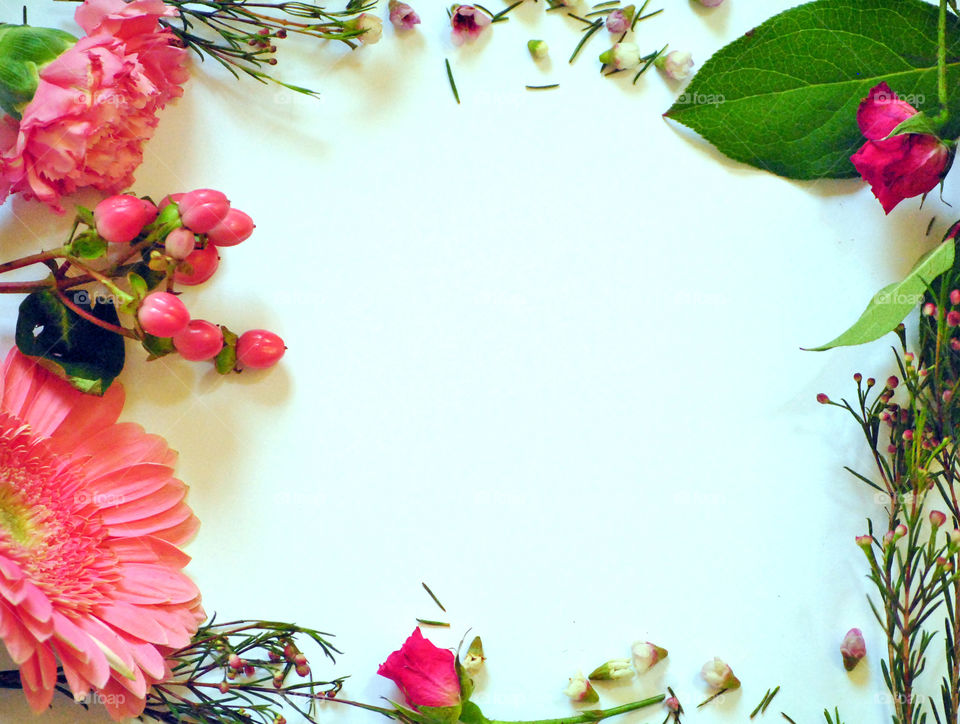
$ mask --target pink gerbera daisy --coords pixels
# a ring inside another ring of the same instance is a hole
[[[171,474],[175,456],[162,438],[147,434],[136,424],[116,422],[124,402],[123,388],[114,384],[102,398],[85,395],[15,350],[7,356],[0,381],[0,638],[18,666],[25,695],[34,711],[47,709],[54,693],[58,663],[74,696],[80,698],[97,689],[114,720],[141,714],[149,687],[170,675],[164,654],[187,644],[204,616],[195,584],[181,571],[190,558],[178,549],[196,530],[198,521],[184,501],[186,486]]]

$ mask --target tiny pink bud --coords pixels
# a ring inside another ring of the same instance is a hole
[[[908,429],[903,431],[902,436],[905,441],[912,441],[914,437],[914,433],[912,429]]]
[[[876,383],[876,382],[875,378],[870,377],[869,379],[868,377],[866,384],[868,388],[872,388]]]
[[[841,645],[841,652],[845,669],[848,671],[852,671],[866,654],[865,643],[860,629],[856,628],[852,628],[847,633]]]
[[[715,689],[726,690],[739,688],[741,684],[733,672],[730,666],[717,657],[709,661],[702,667],[701,674],[704,679],[709,686]]]
[[[949,403],[952,399],[953,394],[951,390],[944,390],[941,396],[941,398],[944,403]]]
[[[858,372],[853,375],[853,377],[854,381],[859,384],[862,380],[862,374]]]
[[[228,666],[233,669],[237,670],[241,669],[245,665],[243,661],[240,656],[235,653],[231,653],[228,658]]]
[[[636,68],[639,65],[641,56],[639,48],[635,43],[629,42],[623,42],[615,44],[609,49],[599,55],[600,62],[606,65],[610,65],[614,68],[619,70]]]
[[[936,316],[937,312],[937,308],[935,304],[927,302],[923,307],[922,311],[923,315],[928,316]]]
[[[883,537],[883,542],[885,546],[892,544],[896,539],[895,533],[891,530],[886,532]]]
[[[389,5],[389,19],[397,29],[408,30],[413,28],[421,22],[420,18],[411,6],[406,3],[395,0],[390,0]]]
[[[244,675],[248,677],[252,677],[257,672],[254,666],[248,664],[244,666]]]
[[[903,357],[904,361],[907,366],[911,366],[915,358],[914,353],[910,352],[906,352]]]
[[[931,524],[934,528],[938,528],[943,525],[946,521],[946,516],[942,511],[932,510],[929,515],[929,519]]]
[[[908,530],[905,524],[900,524],[894,529],[895,538],[899,539],[907,535]]]
[[[609,32],[618,35],[629,31],[631,26],[635,9],[632,4],[622,9],[616,9],[609,13],[606,20],[606,27]]]
[[[275,689],[281,689],[284,684],[284,678],[283,674],[279,673],[273,676],[273,685]]]
[[[946,322],[949,327],[955,327],[960,326],[960,311],[952,310],[946,314]]]
[[[938,566],[947,572],[952,571],[953,567],[953,562],[943,557],[938,557],[936,560]]]
[[[230,202],[222,192],[210,189],[198,189],[183,194],[178,203],[181,220],[184,225],[196,233],[206,233],[224,219],[230,209]]]
[[[830,402],[830,398],[824,393],[818,393],[816,397],[817,402],[821,404],[827,404]]]
[[[951,545],[956,546],[960,546],[960,529],[955,528],[948,533]]]
[[[227,694],[230,689],[230,684],[226,681],[221,681],[218,688],[221,694]]]
[[[949,296],[951,304],[956,305],[960,305],[960,289],[955,289],[951,291]]]
[[[298,653],[293,660],[294,664],[298,666],[305,665],[308,663],[307,657],[303,653]]]
[[[664,705],[672,712],[679,712],[680,708],[679,700],[675,697],[671,696],[664,701]]]
[[[894,389],[898,388],[899,383],[899,379],[895,376],[890,376],[887,381],[887,387]]]
[[[196,242],[194,233],[185,227],[180,227],[170,232],[164,241],[165,250],[168,256],[178,260],[184,260],[195,248]]]
[[[128,243],[138,236],[145,226],[153,221],[158,213],[156,206],[149,201],[132,195],[115,195],[101,201],[94,209],[93,213],[95,226],[98,234],[105,240],[111,243]]]
[[[599,699],[599,695],[591,684],[579,671],[575,676],[570,678],[568,686],[563,692],[573,701],[591,703],[596,703]]]
[[[185,328],[190,320],[190,316],[186,307],[180,299],[172,294],[165,292],[153,292],[142,301],[137,313],[137,317],[143,330],[148,334],[158,337],[168,338],[177,334]]]
[[[659,56],[655,61],[655,64],[665,75],[674,80],[682,80],[688,77],[694,64],[690,52],[672,51],[663,56]]]
[[[638,675],[642,675],[668,656],[667,650],[650,642],[644,642],[638,641],[633,644],[631,650],[633,667]]]
[[[219,223],[207,231],[208,241],[217,246],[232,246],[240,243],[250,237],[255,227],[251,217],[238,209],[231,208]]]
[[[870,535],[862,535],[856,537],[856,544],[865,550],[871,548],[873,540]]]
[[[891,454],[896,453],[897,451],[897,447],[893,444],[889,444],[887,447],[887,452]]]
[[[311,672],[309,665],[305,664],[299,664],[295,666],[296,673],[301,677],[305,678],[309,676]]]

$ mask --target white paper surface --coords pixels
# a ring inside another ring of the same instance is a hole
[[[878,660],[884,641],[866,605],[865,563],[854,541],[873,499],[841,466],[867,467],[866,449],[849,419],[814,402],[815,393],[851,394],[854,370],[882,379],[892,372],[887,342],[816,355],[798,349],[831,339],[857,317],[874,291],[905,272],[956,216],[936,197],[905,202],[888,218],[860,182],[794,183],[727,161],[697,137],[660,117],[681,89],[652,71],[638,83],[599,76],[596,55],[607,47],[607,31],[599,33],[572,67],[566,61],[580,35],[575,24],[530,1],[470,47],[452,46],[443,6],[416,6],[424,24],[401,38],[388,26],[380,44],[349,54],[345,48],[286,42],[276,73],[322,92],[319,102],[250,81],[233,82],[211,63],[197,64],[184,98],[164,112],[133,190],[156,197],[197,187],[222,188],[259,226],[250,241],[224,251],[221,270],[211,282],[183,295],[193,314],[240,330],[265,326],[282,334],[290,350],[278,369],[221,379],[204,365],[170,359],[148,364],[134,347],[122,379],[129,393],[124,417],[162,435],[182,454],[178,470],[203,527],[188,552],[209,613],[294,621],[336,633],[343,655],[329,675],[351,674],[344,695],[369,702],[398,693],[375,669],[409,635],[418,616],[452,621],[452,629],[427,632],[439,645],[455,645],[467,629],[482,636],[489,659],[476,699],[491,719],[564,716],[573,710],[562,693],[568,676],[629,652],[631,641],[646,638],[670,649],[669,661],[635,683],[602,688],[602,702],[611,705],[674,687],[694,723],[743,721],[769,687],[783,686],[765,718],[814,722],[837,704],[846,723],[888,719]],[[792,2],[733,0],[709,12],[683,0],[641,26],[640,47],[690,49],[699,67],[712,52]],[[0,209],[4,259],[59,244],[70,222],[17,198]],[[696,712],[707,692],[698,671],[715,654],[730,662],[743,690]],[[839,642],[852,625],[865,630],[869,659],[851,676],[842,669]],[[71,28],[68,3],[30,2],[31,22]],[[85,715],[61,697],[43,722],[108,721],[102,710]],[[0,722],[32,720],[19,692],[0,694]],[[0,341],[10,346],[18,298],[0,299]],[[532,62],[525,41],[536,36],[552,46],[548,63]],[[329,707],[328,721],[375,722],[371,714]],[[443,58],[451,60],[463,104],[452,100]],[[660,707],[621,719],[626,724],[663,720]],[[441,613],[420,586],[427,581],[448,610]],[[554,83],[558,90],[530,93],[523,85]],[[923,677],[932,694],[940,684],[933,669]],[[956,188],[949,179],[943,198],[956,203]]]

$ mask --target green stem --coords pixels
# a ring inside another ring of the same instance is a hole
[[[946,64],[946,34],[947,0],[939,0],[938,31],[937,72],[938,82],[938,98],[940,109],[938,121],[942,123],[946,122],[949,114],[948,109],[948,98]]]
[[[550,719],[513,721],[495,720],[488,720],[488,724],[580,724],[590,722],[594,722],[650,706],[662,702],[665,698],[664,693],[656,696],[622,705],[605,709],[583,711],[579,714],[565,717]]]

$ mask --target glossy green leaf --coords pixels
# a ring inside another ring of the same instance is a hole
[[[921,301],[929,283],[951,268],[954,262],[955,248],[954,240],[948,239],[920,258],[908,275],[901,281],[886,286],[876,293],[858,320],[845,332],[829,343],[809,349],[809,351],[822,351],[840,346],[851,346],[873,341],[896,328],[900,323]]]
[[[800,179],[853,177],[857,175],[848,157],[864,142],[856,122],[856,108],[872,87],[884,80],[900,97],[933,116],[938,110],[936,84],[937,6],[920,0],[816,0],[778,14],[724,48],[707,61],[665,116],[692,128],[729,157],[783,176]],[[960,87],[960,23],[952,13],[948,18],[948,87]],[[951,93],[951,118],[945,132],[951,138],[960,135],[960,92]]]
[[[83,392],[99,395],[103,394],[123,368],[125,356],[123,337],[83,318],[70,309],[51,290],[29,294],[20,305],[15,338],[17,346],[23,354],[41,359],[46,367],[57,373]],[[111,303],[98,303],[91,308],[91,314],[98,319],[116,325],[119,321],[116,311]],[[85,303],[82,299],[77,301],[78,305]],[[79,290],[76,295],[87,293]]]

